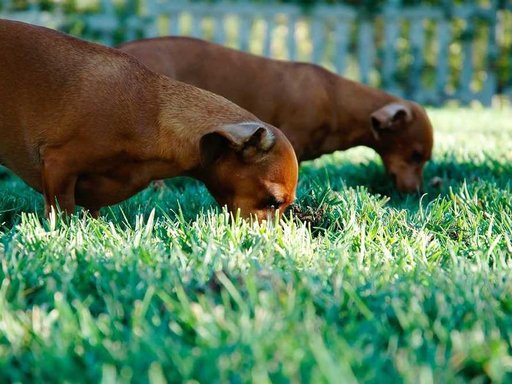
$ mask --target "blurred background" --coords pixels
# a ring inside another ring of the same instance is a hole
[[[425,104],[439,106],[453,103],[464,105],[510,105],[512,98],[512,0],[313,0],[117,0],[0,0],[0,18],[13,19],[51,27],[90,40],[113,46],[122,42],[140,38],[167,35],[183,35],[201,38],[246,51],[275,58],[317,63],[334,72]]]

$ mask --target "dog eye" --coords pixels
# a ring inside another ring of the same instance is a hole
[[[269,209],[277,209],[285,202],[281,200],[274,197],[271,197],[267,199],[261,204],[263,208]]]
[[[416,163],[422,163],[424,158],[422,153],[418,151],[413,151],[411,158],[412,161]]]

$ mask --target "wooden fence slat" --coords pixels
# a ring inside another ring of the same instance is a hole
[[[466,103],[471,101],[473,93],[471,89],[471,84],[473,77],[474,70],[473,49],[473,41],[468,37],[473,35],[474,29],[474,24],[471,17],[466,20],[466,26],[463,33],[462,47],[463,57],[463,63],[459,79],[460,83],[459,88],[459,97]]]
[[[130,41],[135,39],[136,37],[136,33],[139,28],[139,24],[136,18],[129,18],[126,23],[125,34],[127,41]]]
[[[497,87],[496,64],[495,64],[498,57],[498,49],[495,30],[497,30],[498,16],[496,0],[493,0],[493,5],[494,11],[489,19],[488,28],[487,54],[485,62],[486,71],[487,78],[485,79],[481,93],[481,100],[484,105],[492,105],[492,99],[496,91]]]
[[[159,19],[158,12],[157,3],[153,1],[148,1],[146,4],[147,9],[143,19],[142,19],[136,15],[135,16],[140,22],[140,30],[144,31],[144,36],[151,37],[158,37],[160,34],[158,23]]]
[[[382,78],[382,83],[384,87],[394,93],[397,93],[397,89],[395,72],[397,67],[396,52],[399,35],[400,20],[398,12],[399,0],[389,0],[389,1],[384,11],[384,35],[385,43],[383,55]]]
[[[512,0],[510,0],[510,10],[506,3],[505,7],[497,12],[497,24],[495,29],[494,29],[497,41],[500,45],[499,52],[508,64],[508,71],[502,75],[503,77],[502,89],[502,93],[512,96],[512,23]],[[497,65],[495,65],[495,69],[497,69]]]
[[[266,26],[264,39],[263,50],[263,55],[269,57],[271,56],[272,52],[272,39],[275,27],[275,22],[272,16],[273,15],[267,15],[266,22]]]
[[[200,13],[192,13],[191,16],[191,27],[190,36],[196,38],[201,38],[202,34],[202,25],[203,15]]]
[[[323,28],[323,24],[321,20],[316,18],[311,21],[311,30],[312,48],[312,52],[311,59],[312,57],[312,62],[316,63],[320,63],[324,49]]]
[[[297,52],[296,33],[296,29],[297,19],[295,15],[290,15],[287,19],[287,51],[289,60],[295,61],[297,58]]]
[[[420,94],[422,90],[422,83],[421,74],[424,63],[424,45],[425,41],[423,19],[419,18],[417,19],[413,19],[412,18],[410,28],[411,54],[413,59],[411,66],[410,75],[408,78],[409,84],[409,91],[413,99],[417,99],[421,97]]]
[[[249,51],[251,34],[252,24],[252,20],[248,14],[242,14],[239,18],[238,30],[239,30],[238,37],[239,35],[239,49],[243,51]]]
[[[358,37],[358,59],[360,71],[360,81],[366,84],[370,84],[369,83],[370,70],[374,61],[374,53],[373,30],[373,25],[369,21],[363,20],[359,26]]]
[[[449,50],[449,44],[451,40],[451,30],[449,24],[444,18],[438,21],[437,30],[438,51],[436,73],[436,88],[439,100],[444,100],[446,97],[446,86],[448,81],[449,69],[448,64]]]
[[[224,45],[226,41],[226,34],[224,22],[224,15],[220,14],[221,13],[218,13],[214,14],[214,30],[213,39],[215,43]]]
[[[180,16],[177,12],[173,13],[170,14],[169,19],[169,34],[172,36],[176,36],[180,35],[180,23],[179,25],[180,20]]]
[[[347,52],[348,50],[350,26],[349,21],[342,19],[335,25],[334,37],[335,35],[335,45],[334,56],[335,67],[338,74],[342,74],[345,72]]]

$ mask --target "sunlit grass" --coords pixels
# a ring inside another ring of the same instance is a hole
[[[336,153],[302,165],[297,203],[280,223],[257,224],[231,217],[217,207],[202,185],[189,179],[169,180],[165,190],[148,189],[121,205],[105,210],[98,221],[79,213],[70,220],[42,219],[42,198],[9,173],[2,172],[0,204],[0,381],[75,382],[151,382],[195,380],[199,382],[405,382],[510,381],[512,366],[512,258],[512,110],[430,110],[436,129],[436,150],[425,172],[425,196],[398,196],[383,173],[379,158],[370,150],[362,148]]]

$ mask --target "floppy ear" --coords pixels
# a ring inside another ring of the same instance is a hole
[[[372,131],[378,140],[380,132],[397,130],[403,128],[406,124],[412,120],[412,114],[409,107],[400,103],[390,103],[371,114],[371,121]]]
[[[205,165],[209,165],[215,162],[225,153],[230,150],[240,153],[247,161],[251,156],[269,151],[275,143],[275,135],[266,127],[260,123],[240,123],[226,125],[218,130],[203,136],[200,141],[201,164]]]

